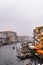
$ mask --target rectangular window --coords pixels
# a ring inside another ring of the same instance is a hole
[[[43,39],[40,40],[43,41]]]

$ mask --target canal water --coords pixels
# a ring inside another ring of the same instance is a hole
[[[15,44],[3,46],[0,47],[0,65],[26,65],[26,64],[31,62],[33,64],[31,65],[35,65],[35,61],[32,57],[32,59],[29,59],[21,60],[16,57],[17,52],[16,54],[16,47],[21,43],[16,43],[18,44],[13,45]],[[14,45],[15,49],[13,50],[12,46],[13,47]],[[37,61],[36,62],[37,64]]]

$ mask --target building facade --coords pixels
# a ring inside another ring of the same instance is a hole
[[[1,32],[0,33],[0,45],[3,45],[8,43],[7,36],[5,33]]]
[[[34,38],[33,36],[34,40],[35,45],[39,44],[38,43],[43,45],[43,26],[40,27],[36,27],[33,32],[34,32]]]
[[[28,36],[18,36],[18,41],[25,42],[32,42],[33,40],[33,38]]]
[[[0,32],[0,45],[9,44],[16,42],[17,42],[17,33],[12,31],[4,31]]]
[[[17,42],[17,33],[12,31],[4,31],[5,34],[7,34],[7,36],[9,43],[12,43]]]

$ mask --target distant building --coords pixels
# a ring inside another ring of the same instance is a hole
[[[8,39],[9,43],[17,42],[17,33],[12,31],[4,31],[5,34],[7,34],[7,36],[9,40]]]
[[[18,42],[22,42],[23,40],[23,36],[18,36]]]
[[[18,36],[18,41],[25,42],[32,42],[33,40],[33,38],[28,36]]]
[[[23,36],[23,38],[22,38],[24,42],[29,42],[29,36]]]
[[[3,44],[8,44],[11,43],[9,44],[16,42],[17,42],[17,33],[12,31],[3,31],[1,32],[0,33],[0,45]]]
[[[7,35],[5,33],[1,32],[0,33],[0,44],[2,45],[3,44],[7,44],[8,43],[7,39]]]

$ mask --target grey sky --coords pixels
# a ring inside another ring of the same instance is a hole
[[[17,32],[19,36],[20,35],[29,35],[29,36],[33,34],[33,29],[37,26],[43,26],[43,0],[0,0],[0,30],[12,30]]]

